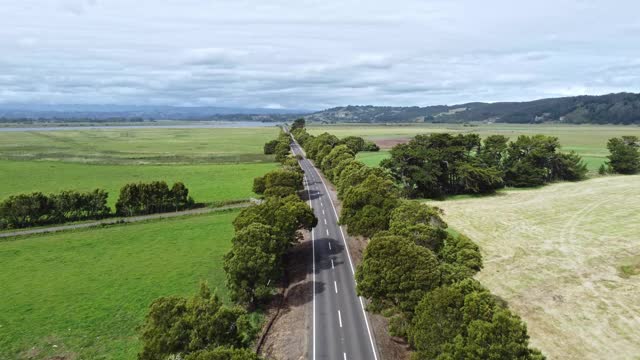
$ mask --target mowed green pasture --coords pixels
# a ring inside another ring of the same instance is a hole
[[[255,195],[252,191],[253,178],[259,176],[277,167],[277,163],[261,163],[178,165],[100,165],[51,161],[16,161],[0,160],[0,201],[11,195],[39,191],[47,193],[70,189],[77,190],[90,190],[101,187],[109,192],[109,204],[113,206],[118,197],[120,188],[126,183],[143,181],[164,180],[171,186],[172,182],[181,181],[185,183],[196,202],[208,202],[228,200],[246,199]]]
[[[590,170],[595,171],[606,159],[608,152],[606,145],[608,139],[625,135],[633,135],[640,136],[640,126],[614,126],[578,125],[537,125],[485,124],[474,126],[467,126],[456,124],[446,124],[374,125],[356,124],[358,125],[337,125],[309,126],[309,133],[317,135],[326,131],[341,137],[353,135],[362,136],[377,143],[383,147],[387,141],[390,146],[398,140],[408,139],[418,134],[451,132],[449,133],[477,133],[484,137],[495,134],[504,135],[514,140],[518,135],[530,135],[541,134],[558,137],[564,151],[575,151],[583,157]],[[358,156],[366,163],[376,165],[378,159],[382,160],[387,154],[381,152],[377,154],[363,154]]]
[[[238,211],[231,211],[204,215],[94,229],[20,238],[0,242],[0,282],[1,286],[0,317],[0,359],[133,359],[139,349],[137,327],[141,325],[150,303],[159,296],[188,295],[196,292],[200,281],[205,280],[226,300],[225,278],[222,266],[223,255],[229,250],[233,233],[232,221]]]
[[[255,162],[273,162],[273,156],[263,155],[263,144],[277,136],[279,129],[275,127],[237,128],[167,129],[98,129],[49,131],[0,132],[0,159],[11,160],[45,160],[107,164],[187,164]]]

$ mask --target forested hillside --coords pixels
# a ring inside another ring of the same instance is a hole
[[[545,99],[526,102],[471,103],[447,106],[443,105],[423,107],[391,107],[369,106],[351,106],[332,108],[306,116],[307,120],[323,122],[371,122],[378,123],[401,122],[424,122],[455,123],[475,121],[483,121],[513,123],[532,123],[553,122],[583,124],[640,124],[640,94],[628,93],[620,93],[598,96],[583,96]]]

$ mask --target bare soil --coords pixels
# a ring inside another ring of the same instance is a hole
[[[402,144],[409,142],[412,139],[409,137],[404,137],[402,138],[391,138],[385,139],[385,138],[373,140],[381,149],[390,149],[394,147],[395,145]]]
[[[308,350],[308,336],[311,326],[310,314],[312,310],[312,291],[313,283],[311,277],[310,261],[312,254],[309,232],[305,232],[303,241],[292,249],[288,254],[287,271],[288,286],[283,293],[284,299],[274,299],[274,305],[267,314],[269,319],[275,318],[272,322],[271,327],[265,337],[264,343],[260,351],[261,355],[269,359],[286,360],[301,360],[307,358]],[[281,306],[277,310],[275,306]]]

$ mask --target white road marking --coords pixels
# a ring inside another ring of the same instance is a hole
[[[361,297],[359,299],[367,330],[369,339],[374,357],[374,360],[378,360],[377,353],[366,314],[363,301]],[[343,231],[342,226],[339,226],[341,237],[346,249],[351,269],[353,275],[355,275],[353,264],[350,254],[349,248],[346,242],[346,239]],[[339,217],[336,209],[324,180],[320,176],[320,180],[329,196],[329,199],[336,217],[337,222],[339,222]],[[313,166],[313,170],[317,173],[317,169]]]
[[[325,217],[324,222],[324,224],[327,225],[327,221]]]
[[[329,231],[327,228],[326,231],[327,237],[329,235]]]
[[[322,210],[322,214],[325,215],[325,212],[323,208]]]
[[[328,246],[329,246],[329,250],[331,250],[332,249],[331,244],[329,241]]]
[[[337,286],[337,282],[335,280],[334,282],[334,287],[336,295],[338,292]]]
[[[331,261],[332,269],[335,269],[334,264],[334,262],[332,258]]]
[[[342,323],[341,314],[340,310],[338,310],[339,322],[339,326],[342,328],[343,327]]]
[[[316,360],[316,318],[315,287],[315,246],[312,246],[313,258],[313,282],[314,286],[313,297],[313,336],[312,359]],[[374,357],[374,360],[378,360],[377,353],[373,340],[370,328],[364,307],[362,297],[359,297],[361,307],[368,333],[369,340],[371,345]],[[342,228],[342,226],[339,226],[341,236],[346,249],[352,272],[352,274],[355,274],[352,261]],[[320,179],[327,193],[335,215],[338,222],[339,218],[334,204],[328,191],[328,189],[321,176]],[[312,244],[315,244],[313,228],[311,234],[312,240]],[[312,166],[310,167],[317,173],[318,173],[317,169]],[[346,360],[346,353],[344,353],[344,360]],[[341,313],[338,310],[339,318]],[[342,328],[341,319],[340,319],[340,325]],[[321,206],[324,206],[321,201]],[[296,141],[296,146],[298,145]]]

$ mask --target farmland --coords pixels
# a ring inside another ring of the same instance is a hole
[[[138,329],[151,301],[160,296],[189,295],[196,291],[199,281],[205,280],[226,299],[225,275],[222,269],[222,256],[229,250],[233,233],[232,220],[238,213],[234,211],[64,232],[50,235],[22,237],[0,242],[0,280],[3,300],[0,304],[0,359],[49,359],[53,358],[130,359],[139,351]],[[121,186],[130,182],[159,180],[184,182],[197,202],[210,202],[245,199],[256,195],[251,191],[253,179],[277,167],[273,157],[262,154],[264,142],[277,136],[278,128],[183,129],[124,129],[0,132],[0,200],[14,194],[38,191],[48,193],[66,189],[83,190],[102,188],[109,192],[109,204],[113,207]]]
[[[262,154],[262,144],[278,135],[277,127],[263,127],[261,128],[214,128],[192,129],[117,129],[49,131],[0,132],[0,159],[11,160],[48,160],[72,162],[102,164],[201,164],[273,162],[273,158]]]
[[[151,301],[160,296],[193,294],[201,280],[205,280],[222,295],[226,297],[222,257],[230,247],[233,234],[232,219],[237,215],[235,211],[166,220],[21,238],[0,243],[0,278],[3,299],[0,303],[0,359],[47,358],[55,354],[72,358],[109,359],[132,359],[138,350],[137,331]]]
[[[467,235],[480,245],[483,252],[485,265],[477,278],[497,295],[504,299],[527,322],[533,345],[540,348],[550,359],[631,359],[639,353],[640,323],[640,304],[636,301],[640,295],[640,242],[637,225],[640,221],[640,176],[610,176],[574,183],[558,183],[539,189],[506,191],[497,196],[444,201],[432,203],[445,211],[445,220],[456,230]]]
[[[583,126],[561,125],[520,125],[498,124],[467,126],[455,124],[391,125],[387,126],[377,125],[360,125],[335,125],[315,126],[309,127],[309,132],[315,135],[326,131],[341,137],[353,135],[362,136],[379,144],[383,149],[388,148],[400,141],[405,141],[418,134],[447,132],[454,133],[477,133],[483,137],[494,134],[504,135],[512,139],[520,135],[530,135],[541,134],[558,137],[564,151],[575,151],[582,156],[591,171],[595,171],[606,159],[607,154],[606,143],[609,138],[625,135],[633,135],[640,136],[640,126]],[[389,154],[383,152],[376,154],[363,153],[358,156],[369,165],[375,165]]]
[[[205,202],[228,200],[246,199],[254,195],[251,190],[253,178],[261,175],[276,167],[276,163],[237,164],[161,165],[101,165],[46,161],[12,161],[0,160],[0,200],[14,194],[36,191],[51,192],[68,189],[89,190],[102,187],[109,192],[109,202],[112,206],[117,199],[120,187],[129,182],[163,180],[168,182],[183,181],[190,190],[190,193],[196,201]]]
[[[18,132],[0,132],[0,160],[0,200],[15,194],[35,191],[50,192],[69,189],[84,190],[103,188],[110,193],[109,204],[114,204],[121,186],[129,182],[160,180],[168,182],[181,181],[185,183],[196,201],[207,202],[226,200],[246,199],[252,196],[251,187],[252,179],[276,167],[272,156],[262,155],[262,144],[277,135],[277,128],[243,128],[239,129],[118,129],[105,130]]]

